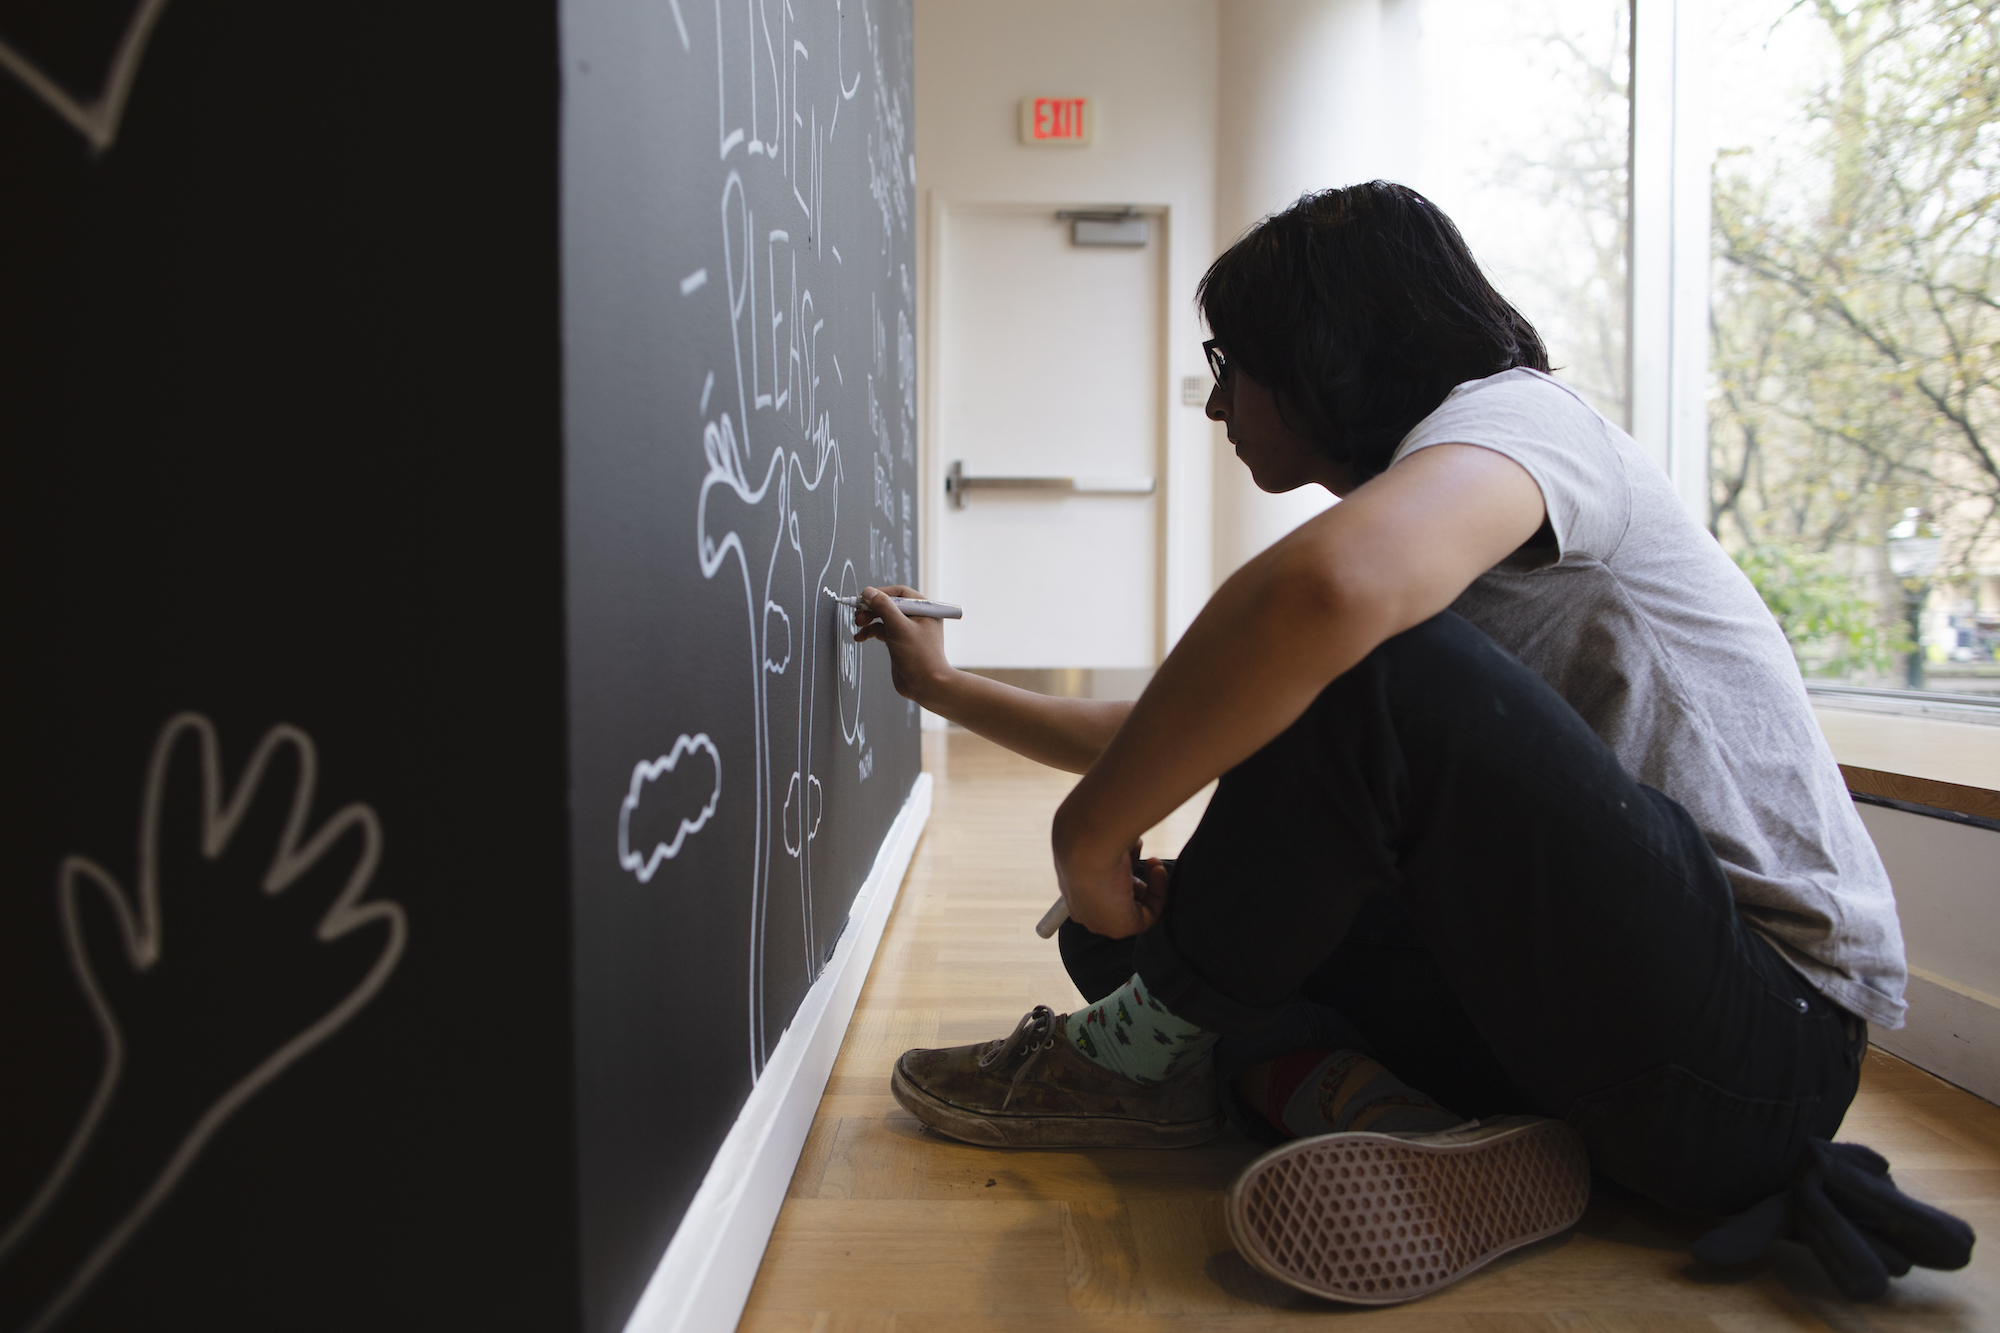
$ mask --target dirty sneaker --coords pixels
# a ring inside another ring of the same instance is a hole
[[[945,1049],[907,1051],[895,1062],[890,1089],[899,1103],[928,1126],[954,1138],[981,1145],[1035,1147],[1178,1147],[1200,1143],[1217,1135],[1223,1124],[1211,1061],[1206,1057],[1158,1085],[1144,1085],[1110,1072],[1083,1056],[1068,1039],[1063,1017],[1039,1005],[1004,1039]]]
[[[1246,1260],[1271,1277],[1310,1294],[1342,1302],[1380,1306],[1415,1300],[1460,1279],[1505,1252],[1564,1230],[1580,1219],[1590,1195],[1590,1170],[1582,1140],[1562,1122],[1529,1116],[1510,1116],[1439,1133],[1348,1132],[1294,1140],[1250,1163],[1228,1191],[1224,1213],[1232,1239]]]

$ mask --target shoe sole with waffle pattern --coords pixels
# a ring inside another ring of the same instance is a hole
[[[1232,1239],[1247,1261],[1267,1275],[1310,1294],[1351,1304],[1388,1305],[1418,1299],[1466,1276],[1503,1253],[1566,1230],[1580,1218],[1589,1199],[1590,1169],[1581,1139],[1562,1122],[1530,1117],[1513,1117],[1439,1134],[1410,1135],[1352,1132],[1295,1140],[1269,1152],[1246,1168],[1229,1190],[1225,1214]]]

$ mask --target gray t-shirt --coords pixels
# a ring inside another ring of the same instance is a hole
[[[1748,580],[1683,506],[1662,470],[1626,435],[1550,376],[1520,368],[1460,385],[1402,441],[1390,465],[1431,444],[1458,443],[1487,447],[1521,464],[1542,490],[1555,547],[1526,547],[1476,580],[1452,607],[1540,675],[1578,711],[1635,778],[1686,807],[1722,864],[1743,917],[1821,992],[1867,1021],[1895,1029],[1903,1024],[1906,962],[1891,884],[1818,726],[1786,639]]]

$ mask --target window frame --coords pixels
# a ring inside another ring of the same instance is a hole
[[[1706,77],[1711,37],[1709,0],[1632,0],[1630,62],[1628,317],[1629,399],[1627,430],[1663,465],[1682,501],[1705,528],[1709,520],[1708,387],[1712,136],[1709,127]]]

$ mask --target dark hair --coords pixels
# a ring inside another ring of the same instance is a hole
[[[1196,292],[1211,331],[1229,361],[1271,390],[1285,423],[1364,479],[1385,470],[1397,444],[1459,384],[1518,366],[1549,371],[1548,355],[1535,329],[1488,282],[1455,226],[1434,204],[1407,186],[1379,181],[1311,194],[1255,226],[1210,266]]]

